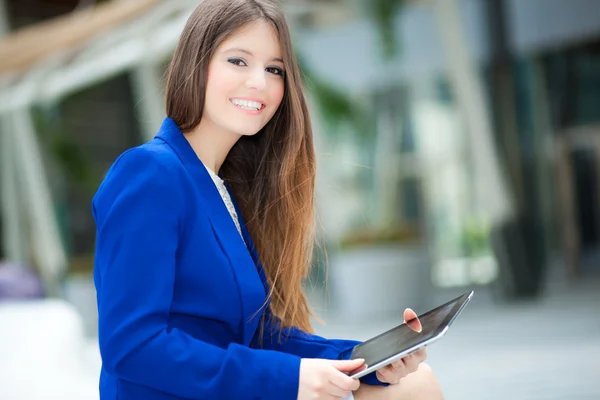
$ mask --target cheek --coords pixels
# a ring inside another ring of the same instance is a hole
[[[234,80],[230,73],[223,69],[211,69],[208,74],[206,94],[208,100],[217,101],[221,98],[222,99],[226,99],[232,88]]]
[[[273,86],[271,93],[271,102],[276,106],[275,108],[276,110],[279,106],[284,96],[285,90],[285,88],[283,82]]]

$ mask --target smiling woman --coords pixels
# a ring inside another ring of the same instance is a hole
[[[246,135],[253,135],[259,132],[274,115],[282,101],[284,93],[284,68],[278,36],[271,23],[258,21],[239,30],[218,46],[209,64],[209,69],[204,110],[201,122],[194,130],[195,135],[202,136],[204,132],[219,130],[237,140],[239,134]],[[250,115],[256,118],[245,118]]]
[[[95,274],[99,315],[99,339],[103,365],[100,380],[100,400],[162,400],[207,398],[284,400],[333,399],[351,396],[353,390],[367,400],[401,392],[382,388],[417,370],[426,355],[421,352],[355,381],[347,373],[364,367],[363,360],[345,360],[357,341],[326,339],[312,334],[311,314],[301,285],[310,265],[314,239],[314,205],[315,159],[311,126],[297,62],[294,57],[286,21],[280,8],[272,0],[202,0],[187,22],[167,72],[166,103],[167,117],[154,140],[123,153],[114,163],[94,197],[93,210],[97,231]],[[380,386],[381,391],[364,391],[369,385]]]

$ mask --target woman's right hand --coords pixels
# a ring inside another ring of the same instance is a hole
[[[361,359],[353,360],[339,360],[313,359],[303,358],[300,364],[300,374],[298,400],[308,400],[341,399],[349,395],[360,387],[360,380],[351,378],[346,374],[361,368],[365,361]]]

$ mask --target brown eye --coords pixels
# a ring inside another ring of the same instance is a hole
[[[242,59],[238,58],[232,58],[228,59],[228,62],[238,66],[247,66],[246,62]]]
[[[283,76],[284,72],[281,68],[277,67],[269,67],[265,70],[267,70],[267,72],[277,75]]]

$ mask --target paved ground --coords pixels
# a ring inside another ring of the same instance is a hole
[[[444,339],[430,346],[428,362],[437,373],[447,400],[559,400],[600,400],[600,276],[589,277],[567,285],[560,276],[555,275],[548,285],[547,295],[541,300],[508,304],[496,304],[488,293],[480,291],[449,331]],[[360,323],[352,323],[331,313],[326,315],[327,326],[317,326],[317,333],[330,337],[345,337],[364,340],[393,326],[398,322],[390,319],[373,318],[368,327]]]

